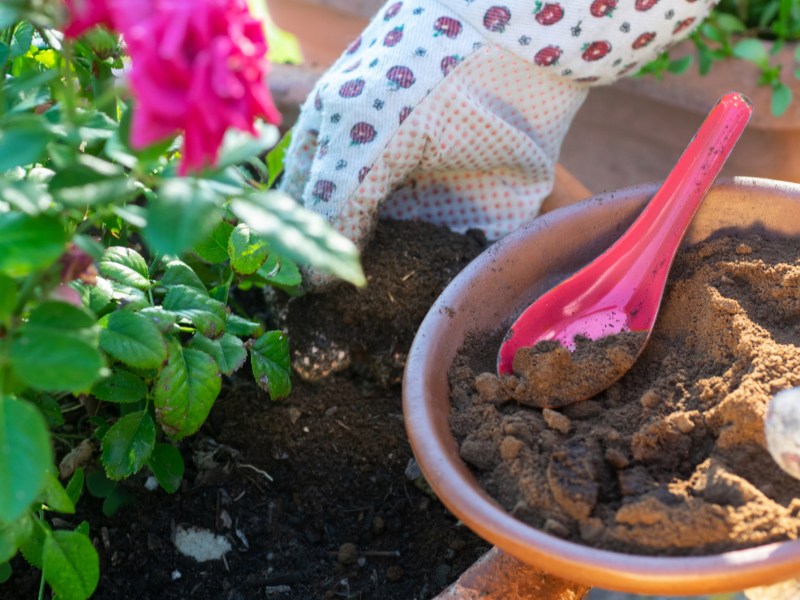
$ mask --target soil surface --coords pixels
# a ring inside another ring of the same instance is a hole
[[[770,398],[778,391],[800,385],[800,240],[769,240],[754,236],[746,239],[720,238],[678,254],[658,321],[647,348],[628,374],[597,397],[558,410],[529,408],[498,392],[489,374],[477,376],[488,357],[496,355],[498,346],[485,343],[493,336],[477,335],[451,369],[454,411],[450,423],[460,443],[461,456],[470,463],[487,491],[515,516],[554,535],[598,547],[640,554],[697,555],[748,547],[799,537],[800,525],[800,482],[783,473],[767,452],[762,421]]]
[[[146,473],[123,484],[132,501],[110,518],[102,514],[102,501],[85,493],[77,515],[57,521],[55,526],[72,527],[87,519],[101,562],[101,581],[94,598],[105,600],[125,598],[223,600],[260,598],[299,599],[421,599],[434,597],[490,547],[457,522],[429,492],[413,463],[402,416],[400,378],[403,361],[420,321],[445,284],[485,247],[480,236],[460,235],[423,223],[382,222],[362,261],[370,284],[362,291],[343,284],[327,292],[291,299],[274,297],[267,303],[259,291],[237,298],[253,315],[287,329],[296,365],[305,365],[289,399],[273,403],[255,387],[248,366],[226,381],[208,421],[199,434],[180,444],[188,468],[182,486],[174,495],[145,489]],[[200,562],[179,553],[173,542],[175,531],[195,526],[225,537],[232,548],[222,560]],[[14,575],[0,590],[3,599],[32,599],[38,594],[39,574],[18,557],[13,560]],[[320,348],[334,348],[337,365],[319,369]]]

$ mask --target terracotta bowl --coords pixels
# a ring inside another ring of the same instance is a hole
[[[543,570],[572,581],[615,590],[647,594],[686,595],[728,592],[774,583],[796,576],[800,571],[800,541],[778,543],[732,552],[696,557],[650,557],[599,550],[551,536],[512,517],[483,491],[460,456],[448,424],[450,406],[447,370],[468,332],[483,332],[507,327],[526,305],[564,275],[581,267],[611,244],[626,229],[658,187],[649,184],[601,195],[543,216],[489,248],[452,281],[433,306],[419,329],[407,361],[404,382],[404,411],[410,443],[427,482],[451,512],[477,534],[504,551]],[[800,235],[800,185],[769,180],[737,178],[718,183],[709,194],[688,231],[685,244],[698,243],[716,232],[751,230],[791,236]]]

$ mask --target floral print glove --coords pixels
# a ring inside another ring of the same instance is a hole
[[[363,249],[378,217],[428,220],[462,232],[470,228],[481,228],[490,239],[497,239],[535,217],[543,200],[551,191],[561,143],[590,86],[612,82],[652,59],[673,42],[688,35],[713,7],[714,0],[390,0],[318,83],[303,106],[286,159],[282,189],[325,217],[342,233]]]

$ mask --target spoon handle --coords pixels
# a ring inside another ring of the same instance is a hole
[[[706,194],[721,170],[748,122],[753,110],[751,102],[739,92],[732,92],[721,97],[712,109],[657,192],[620,242],[631,246],[630,250],[635,250],[631,257],[636,263],[650,263],[660,271],[662,267],[668,271],[677,249]],[[648,256],[647,248],[662,256]],[[672,254],[667,256],[666,249],[672,250]]]

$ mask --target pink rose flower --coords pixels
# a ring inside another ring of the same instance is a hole
[[[112,17],[108,0],[64,0],[69,14],[69,21],[67,25],[64,29],[64,34],[69,37],[78,37],[87,30],[98,25],[112,26]]]
[[[267,87],[268,62],[266,58],[268,47],[261,24],[249,14],[245,0],[97,0],[96,12],[88,15],[94,19],[110,18],[113,28],[123,34],[131,58],[130,85],[135,101],[132,125],[131,144],[138,149],[181,132],[185,135],[180,172],[198,171],[215,164],[223,137],[230,126],[255,135],[254,121],[259,117],[271,123],[279,123],[280,116]],[[105,12],[98,6],[105,3],[110,8]]]

